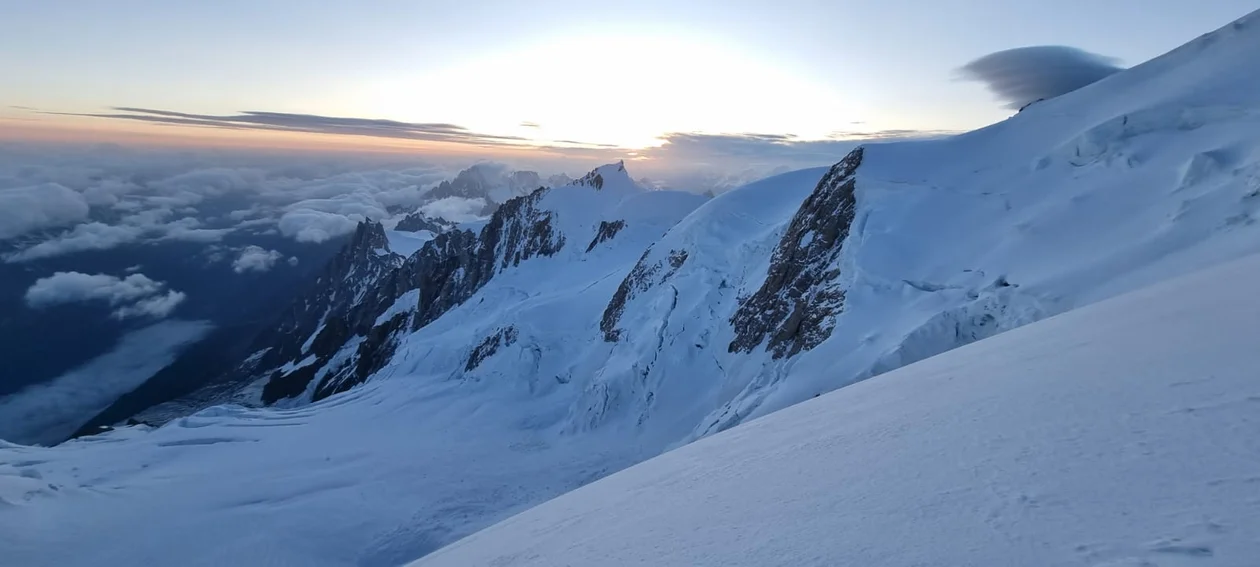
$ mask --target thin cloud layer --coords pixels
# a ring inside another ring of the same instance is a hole
[[[46,383],[34,385],[12,395],[0,398],[0,439],[26,444],[56,444],[72,434],[93,415],[102,410],[123,394],[134,389],[162,368],[171,363],[182,348],[203,338],[212,328],[208,323],[171,320],[157,323],[124,336],[111,352],[102,355]]]
[[[133,273],[122,278],[105,274],[87,274],[79,272],[56,272],[51,276],[38,279],[25,293],[24,298],[29,308],[41,309],[57,305],[82,302],[101,301],[115,308],[111,316],[119,320],[139,317],[164,318],[186,299],[186,294],[172,290],[167,291],[163,282],[154,281],[141,273]]]
[[[75,113],[71,115],[146,122],[243,130],[259,130],[363,136],[491,146],[530,145],[526,138],[478,133],[457,125],[444,123],[418,123],[379,119],[354,118],[260,111],[247,111],[232,115],[213,115],[131,107],[114,107],[111,113]]]
[[[720,192],[785,171],[833,164],[854,148],[866,142],[938,138],[957,133],[950,131],[920,130],[891,130],[887,131],[850,131],[833,133],[831,139],[807,140],[791,135],[755,133],[726,134],[675,133],[662,136],[663,145],[636,152],[630,166],[636,174],[649,176],[654,184],[665,187],[700,192]]]
[[[1081,88],[1124,69],[1117,59],[1066,46],[1033,46],[999,51],[974,60],[959,69],[960,75],[965,79],[984,83],[993,94],[1009,108],[1018,109],[1036,101],[1053,98]]]

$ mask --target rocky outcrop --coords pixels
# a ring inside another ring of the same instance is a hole
[[[340,346],[347,344],[353,336],[364,337],[351,352],[319,352],[321,366],[329,366],[314,391],[313,399],[317,400],[346,390],[365,381],[389,361],[401,337],[430,323],[467,300],[502,270],[536,257],[553,255],[563,248],[566,239],[554,228],[552,212],[541,208],[540,203],[549,191],[542,188],[529,195],[508,200],[478,233],[467,230],[453,230],[439,235],[410,257],[362,298],[359,310],[348,317],[352,325],[344,335],[338,337]],[[374,323],[393,308],[398,299],[410,291],[417,291],[417,301],[379,324]],[[292,395],[296,388],[290,386],[283,391]],[[308,384],[313,376],[301,374]]]
[[[600,168],[592,171],[572,183],[573,185],[593,187],[598,190],[603,188],[604,184],[604,178]],[[624,161],[619,161],[616,165],[615,172],[625,172]]]
[[[497,329],[493,334],[484,339],[470,354],[465,366],[465,371],[470,372],[476,369],[485,360],[497,353],[499,348],[515,344],[519,334],[517,329],[513,326]]]
[[[440,218],[432,218],[427,216],[420,212],[415,212],[408,215],[398,222],[394,229],[399,231],[414,232],[427,231],[437,234],[444,232],[453,228],[455,224]]]
[[[587,247],[586,252],[590,252],[599,244],[612,239],[625,227],[625,220],[617,220],[615,221],[601,221],[595,236]]]
[[[618,325],[629,301],[638,295],[669,280],[685,263],[690,254],[685,250],[670,250],[668,254],[658,258],[653,253],[653,249],[648,249],[620,285],[603,313],[600,326],[605,342],[617,342],[622,335]]]
[[[236,372],[248,374],[259,370],[278,369],[287,363],[299,360],[310,353],[330,356],[357,323],[364,299],[372,295],[379,284],[390,276],[402,262],[402,257],[390,252],[384,228],[380,223],[368,220],[360,223],[350,241],[337,256],[333,258],[310,288],[296,299],[271,329],[260,334],[253,342],[252,352],[266,351],[261,356],[242,365]],[[267,403],[302,393],[310,379],[300,372],[280,373],[276,370],[264,389],[263,400]]]
[[[834,317],[844,309],[845,292],[836,281],[840,274],[836,262],[855,216],[855,173],[863,158],[863,148],[858,147],[830,169],[795,215],[775,250],[764,282],[756,292],[741,300],[739,307],[730,320],[736,335],[728,347],[729,352],[751,352],[764,343],[775,359],[791,356],[814,347],[829,337],[834,325]]]

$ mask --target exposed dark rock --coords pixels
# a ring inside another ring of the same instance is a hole
[[[586,186],[592,187],[598,190],[603,188],[604,180],[599,168],[590,172],[572,183],[575,185]],[[624,161],[619,161],[617,165],[616,171],[621,172],[625,172]]]
[[[1039,98],[1035,100],[1027,103],[1022,106],[1018,109],[1017,113],[1021,113],[1028,108],[1043,101],[1048,100],[1045,98]]]
[[[330,370],[316,387],[312,400],[316,401],[347,390],[365,381],[373,373],[381,369],[389,360],[396,348],[400,330],[404,330],[409,316],[405,313],[399,313],[380,325],[372,328],[357,348],[352,364],[350,358],[339,366]]]
[[[435,234],[439,234],[453,228],[455,224],[440,218],[431,218],[426,216],[420,212],[415,212],[406,216],[395,226],[395,230],[411,232],[429,231]]]
[[[471,371],[479,367],[482,362],[497,353],[500,347],[510,346],[514,344],[518,337],[518,330],[513,326],[497,329],[493,334],[484,339],[470,354],[464,371]]]
[[[327,365],[353,336],[365,337],[356,349],[335,368],[329,369],[314,392],[315,401],[346,390],[363,382],[387,363],[402,336],[427,325],[472,296],[500,271],[535,257],[553,255],[563,248],[566,239],[554,230],[551,212],[538,207],[548,190],[541,189],[529,195],[510,200],[500,208],[478,234],[465,230],[453,230],[438,235],[370,289],[365,290],[356,309],[346,315],[348,333],[334,341],[336,348],[320,349],[318,367]],[[413,290],[418,292],[417,302],[405,313],[398,313],[379,325],[374,324],[404,294]],[[312,351],[321,340],[318,336],[312,344]],[[284,392],[293,392],[294,387],[286,387]]]
[[[859,147],[830,169],[793,218],[772,256],[766,279],[756,292],[743,300],[730,321],[735,331],[735,337],[728,347],[729,352],[750,352],[768,340],[767,349],[777,358],[789,357],[816,346],[829,337],[834,326],[834,319],[843,309],[845,293],[835,281],[840,274],[836,262],[855,216],[855,173],[861,163],[864,149]]]
[[[640,259],[621,283],[603,314],[600,325],[606,342],[618,342],[622,331],[616,327],[629,301],[639,294],[670,279],[685,263],[690,254],[685,250],[670,250],[668,256],[662,259],[652,260],[652,251],[651,247]]]
[[[625,220],[618,220],[614,221],[601,221],[595,236],[587,247],[586,252],[590,252],[600,243],[613,239],[625,226]]]

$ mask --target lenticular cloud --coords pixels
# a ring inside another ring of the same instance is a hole
[[[995,52],[972,61],[958,70],[964,78],[984,83],[1009,108],[1021,108],[1033,102],[1062,95],[1102,79],[1123,69],[1116,59],[1065,46],[1031,46]]]

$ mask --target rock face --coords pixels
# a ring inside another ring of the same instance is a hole
[[[685,250],[670,250],[668,255],[655,261],[651,260],[653,251],[649,249],[637,263],[620,285],[603,313],[600,324],[600,328],[606,342],[616,342],[620,339],[621,331],[617,326],[628,302],[638,294],[646,291],[669,280],[685,263],[690,254]]]
[[[455,224],[440,218],[434,218],[426,216],[420,212],[415,212],[406,216],[395,225],[395,230],[401,231],[412,232],[428,231],[436,234],[440,234],[453,228]]]
[[[390,360],[401,336],[425,326],[471,297],[499,272],[538,256],[552,256],[563,248],[566,240],[553,227],[553,213],[538,207],[549,190],[540,189],[529,195],[512,199],[499,208],[478,234],[468,230],[453,230],[440,234],[407,259],[391,254],[391,263],[365,280],[353,282],[357,291],[353,306],[345,309],[339,304],[324,311],[328,315],[317,320],[310,315],[319,307],[303,308],[302,331],[290,331],[287,336],[302,337],[302,341],[286,340],[284,349],[269,350],[259,368],[274,368],[264,388],[262,401],[268,404],[305,393],[315,381],[311,400],[319,400],[361,384]],[[362,230],[368,243],[385,240],[379,224]],[[359,244],[359,234],[346,254],[361,254],[371,244]],[[404,295],[415,291],[416,302],[404,305],[397,304]],[[318,291],[339,297],[334,291],[322,289]],[[373,247],[370,255],[380,256]]]
[[[389,278],[402,262],[404,258],[390,252],[384,229],[380,223],[368,220],[359,224],[350,242],[329,264],[307,292],[298,297],[272,329],[263,333],[254,340],[253,352],[264,352],[261,356],[245,365],[240,370],[250,372],[259,369],[281,368],[287,362],[300,359],[305,352],[321,356],[331,356],[331,351],[340,346],[340,339],[354,327],[364,325],[364,302],[377,294],[379,284]],[[304,371],[308,366],[289,373],[273,374],[263,393],[263,400],[268,403],[302,393],[309,379]]]
[[[613,239],[625,226],[625,220],[618,220],[614,221],[601,221],[595,236],[586,249],[586,252],[590,252],[599,244]]]
[[[510,346],[516,343],[519,335],[518,331],[513,325],[499,329],[494,333],[487,337],[471,352],[464,370],[469,372],[475,369],[485,360],[496,354],[500,347]]]
[[[589,173],[573,182],[574,185],[592,187],[596,189],[603,189],[604,179],[601,172],[597,169]],[[616,172],[625,172],[624,161],[620,161],[616,166]]]
[[[768,340],[766,347],[776,359],[791,356],[814,347],[829,337],[834,326],[834,317],[843,310],[845,293],[835,281],[840,274],[836,262],[855,216],[855,174],[862,161],[863,149],[859,147],[830,169],[793,218],[773,254],[765,281],[756,292],[741,301],[739,308],[730,320],[736,335],[728,347],[729,352],[751,352]]]

